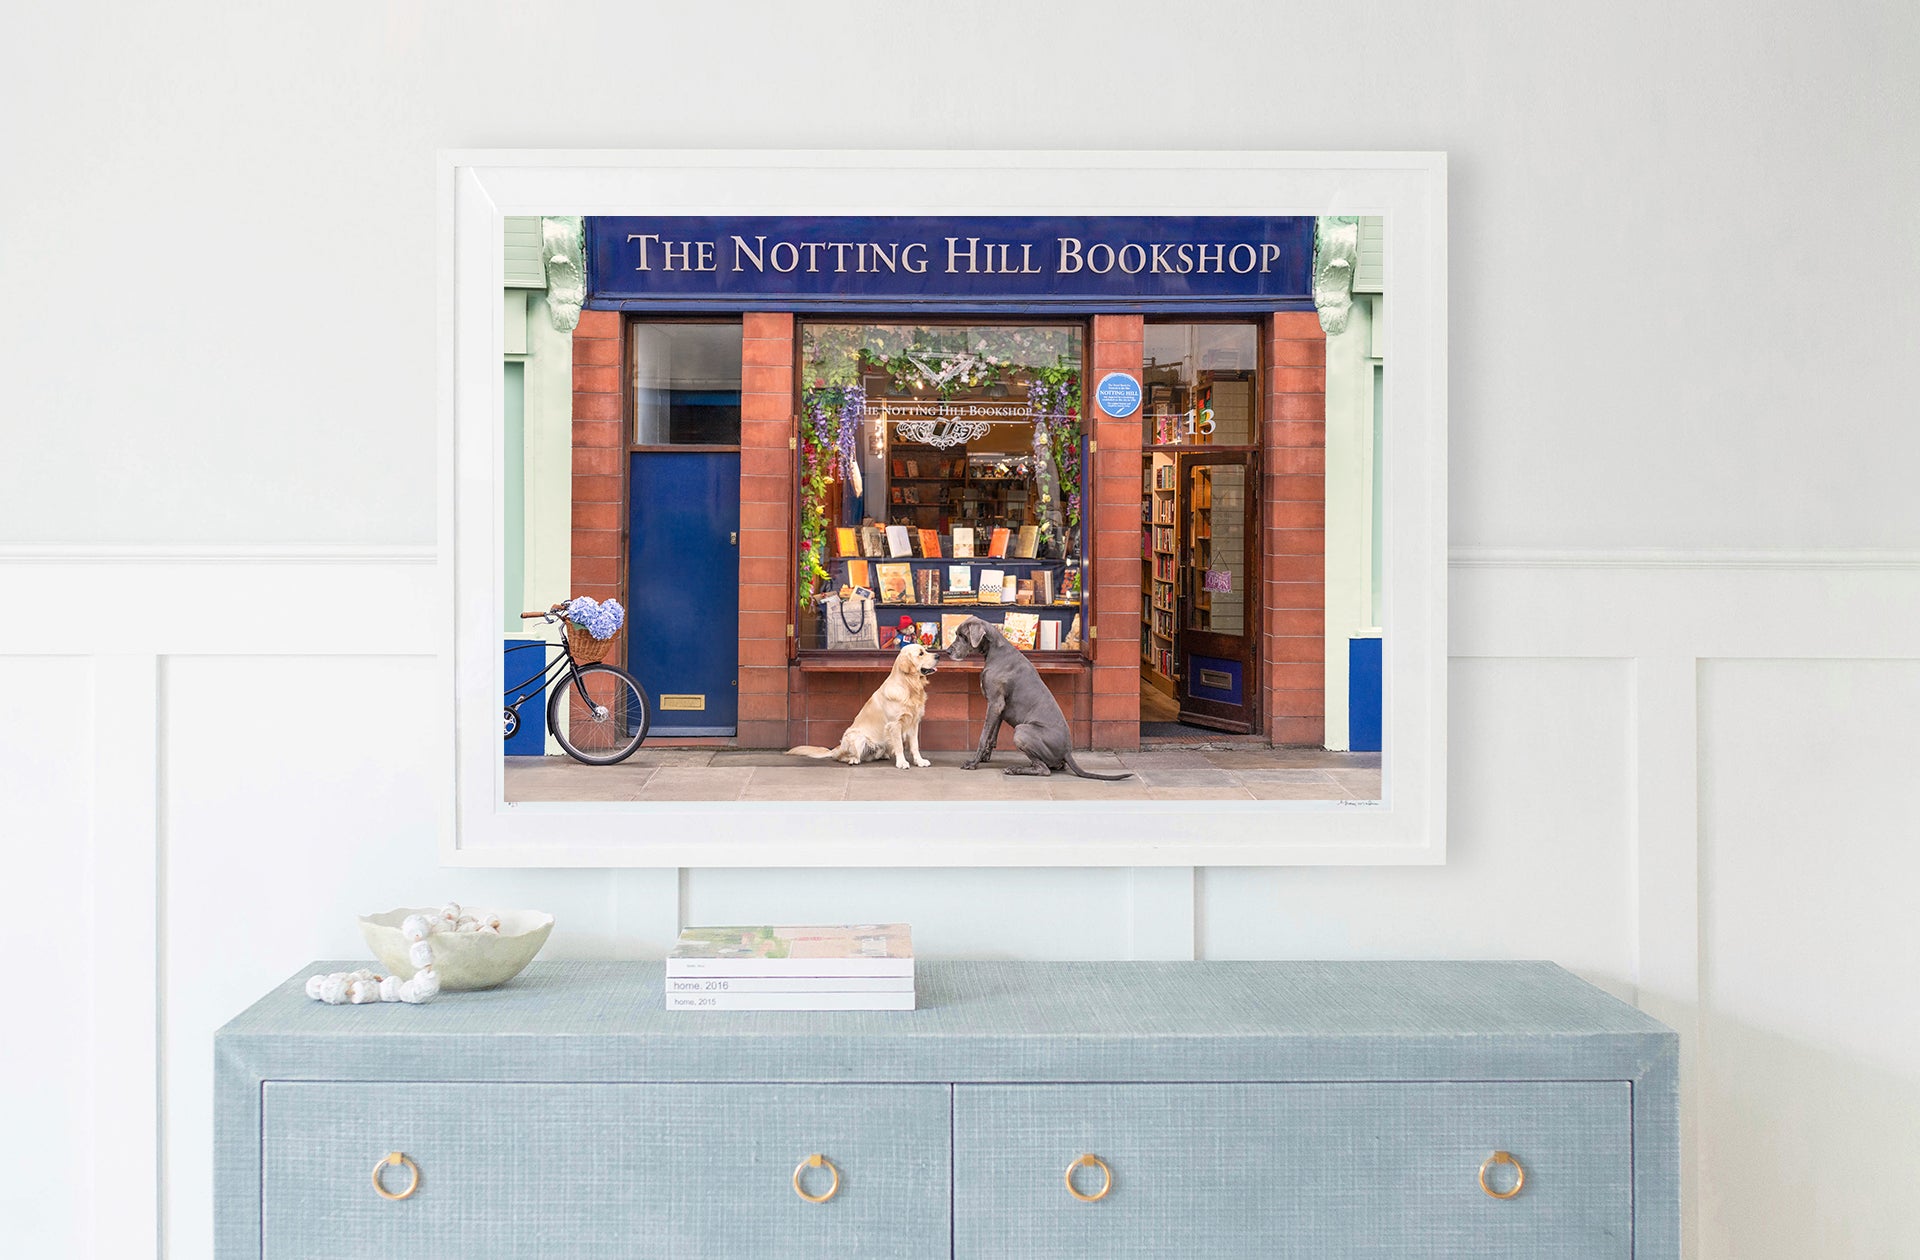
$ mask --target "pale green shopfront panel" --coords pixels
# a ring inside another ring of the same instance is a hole
[[[540,218],[532,216],[510,216],[505,219],[504,228],[505,261],[504,284],[507,288],[544,288],[546,284],[542,250],[542,227]]]
[[[514,634],[524,633],[527,627],[516,614],[527,608],[524,595],[525,551],[525,370],[523,362],[504,363],[504,487],[503,524],[504,534],[503,629]]]

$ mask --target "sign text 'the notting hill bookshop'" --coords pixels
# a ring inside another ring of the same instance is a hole
[[[622,216],[586,219],[589,306],[614,309],[793,310],[904,306],[958,311],[1017,308],[1059,311],[1129,311],[1310,309],[1314,220],[1303,216],[964,217]]]

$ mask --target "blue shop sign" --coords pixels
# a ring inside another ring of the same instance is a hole
[[[588,306],[598,309],[701,311],[801,311],[918,308],[946,311],[1153,312],[1311,309],[1312,216],[995,217],[624,216],[586,218]]]

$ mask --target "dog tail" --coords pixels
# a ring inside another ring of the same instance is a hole
[[[1076,762],[1070,750],[1066,750],[1064,758],[1065,766],[1076,776],[1088,779],[1104,781],[1121,781],[1135,776],[1131,772],[1112,774],[1096,773],[1085,770]]]
[[[802,745],[787,750],[787,755],[808,757],[816,759],[825,759],[834,755],[835,750],[816,746],[808,746]]]

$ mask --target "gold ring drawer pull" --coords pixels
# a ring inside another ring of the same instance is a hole
[[[1501,1200],[1512,1199],[1520,1193],[1525,1183],[1526,1176],[1524,1168],[1516,1158],[1506,1151],[1497,1150],[1480,1166],[1478,1177],[1480,1187],[1484,1193],[1493,1198]],[[1514,1180],[1511,1188],[1503,1192],[1493,1189],[1488,1182],[1488,1173],[1494,1166],[1500,1164],[1510,1165],[1514,1171]]]
[[[809,1203],[825,1203],[836,1195],[841,1184],[837,1167],[821,1154],[815,1153],[806,1157],[795,1167],[792,1178],[793,1189],[798,1196]],[[806,1169],[825,1167],[831,1174],[831,1183],[824,1193],[816,1195],[808,1192],[802,1185],[802,1174]]]
[[[1094,1202],[1106,1197],[1111,1190],[1113,1182],[1111,1168],[1095,1154],[1087,1153],[1081,1155],[1067,1166],[1064,1177],[1066,1189],[1075,1198],[1084,1202]],[[1074,1171],[1082,1167],[1098,1167],[1104,1179],[1099,1190],[1091,1194],[1084,1193],[1074,1183]]]
[[[390,1152],[375,1165],[372,1172],[372,1186],[382,1198],[392,1201],[404,1200],[413,1195],[419,1186],[420,1172],[418,1165],[402,1152]],[[410,1176],[405,1188],[397,1192],[387,1189],[382,1180],[382,1173],[385,1168],[403,1166],[409,1170]]]

